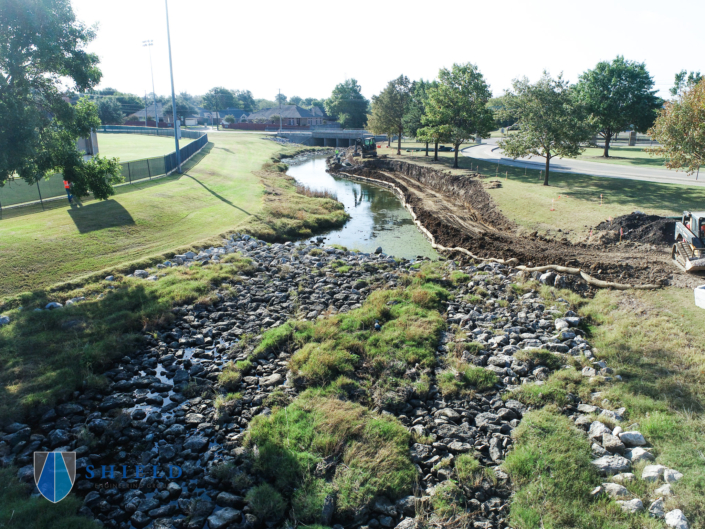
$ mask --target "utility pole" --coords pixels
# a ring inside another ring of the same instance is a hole
[[[157,106],[155,89],[154,84],[153,70],[152,63],[151,52],[151,48],[153,45],[153,40],[146,40],[142,42],[143,46],[148,48],[150,61],[150,65],[152,84],[153,89],[154,107],[155,127],[158,128],[158,121]],[[147,126],[146,118],[145,120],[145,126]],[[145,108],[145,115],[146,113],[146,106]]]
[[[278,99],[279,101],[279,105],[280,113],[279,111],[280,125],[279,132],[281,135],[282,131],[282,112],[281,95],[281,91],[282,90],[278,89],[279,95]]]
[[[175,144],[175,153],[176,155],[178,172],[182,173],[180,152],[179,147],[179,141],[177,131],[177,126],[176,121],[177,117],[174,86],[173,75],[173,70],[171,50],[168,10],[168,0],[165,0],[165,4],[167,28],[169,58],[170,72],[171,84],[172,100],[173,120]]]

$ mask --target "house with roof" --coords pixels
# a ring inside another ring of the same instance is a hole
[[[147,107],[140,110],[136,112],[129,117],[135,116],[141,121],[145,121],[145,115],[153,120],[155,116],[155,105],[153,101],[152,103],[147,105]],[[156,113],[159,121],[170,121],[167,119],[165,120],[163,105],[161,102],[156,102]]]
[[[283,105],[280,107],[276,107],[257,111],[250,114],[245,118],[248,123],[264,123],[268,124],[279,125],[279,118],[281,115],[281,123],[285,126],[292,126],[307,127],[313,125],[322,125],[332,120],[319,108],[314,106],[310,109],[305,109],[296,105]]]
[[[249,113],[241,109],[233,108],[227,108],[219,111],[218,113],[221,119],[231,115],[235,118],[237,124],[238,123],[246,122],[246,119]]]

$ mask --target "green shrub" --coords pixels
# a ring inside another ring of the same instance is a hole
[[[359,366],[366,365],[364,376],[369,377],[372,385],[385,373],[385,390],[394,391],[394,387],[409,384],[400,377],[388,377],[389,370],[396,365],[414,365],[418,363],[422,368],[435,367],[435,351],[444,322],[438,311],[442,301],[447,298],[448,292],[436,285],[425,284],[410,287],[403,290],[376,291],[366,301],[363,308],[320,321],[295,333],[295,341],[303,346],[291,358],[290,367],[295,374],[305,377],[308,384],[317,386],[326,385],[341,376],[360,375]],[[380,331],[374,331],[375,320],[382,326]]]
[[[287,505],[281,494],[273,487],[266,483],[249,489],[245,498],[252,512],[259,518],[264,520],[277,521],[283,517]]]
[[[431,499],[435,515],[446,518],[460,513],[464,513],[467,505],[467,500],[459,486],[451,481],[445,481],[435,488],[435,492]]]
[[[471,454],[462,454],[455,459],[455,467],[458,480],[464,485],[472,487],[474,483],[483,470],[478,460]]]
[[[294,493],[291,503],[294,517],[299,521],[305,523],[310,523],[316,521],[320,518],[326,497],[333,492],[333,486],[322,479],[314,478],[306,483]]]
[[[466,283],[470,280],[470,276],[467,274],[457,270],[450,273],[450,280],[452,284],[456,286],[461,284]]]
[[[516,352],[513,357],[522,362],[530,362],[534,365],[541,365],[553,370],[559,369],[565,362],[564,356],[557,353],[553,353],[547,350],[533,348],[535,349],[523,349]]]
[[[409,458],[408,448],[410,440],[409,432],[395,419],[377,415],[358,404],[320,395],[326,390],[308,390],[285,409],[276,410],[270,417],[259,415],[252,421],[247,444],[258,446],[259,454],[254,461],[254,470],[264,478],[272,481],[283,496],[295,495],[298,508],[304,509],[316,503],[327,489],[321,482],[314,482],[313,471],[323,458],[335,457],[340,461],[331,485],[339,492],[336,507],[338,513],[350,513],[364,505],[377,495],[384,495],[395,499],[411,492],[416,478],[416,470]],[[296,496],[294,490],[300,487],[302,482],[307,484],[306,492]]]
[[[444,396],[456,396],[464,394],[471,390],[484,391],[493,387],[497,382],[497,375],[493,372],[480,367],[474,366],[462,361],[458,360],[449,368],[441,372],[438,377],[438,385],[441,391]]]

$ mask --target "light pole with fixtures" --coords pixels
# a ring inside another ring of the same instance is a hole
[[[166,17],[168,42],[169,58],[170,70],[171,86],[172,98],[173,120],[175,144],[176,151],[175,151],[177,162],[178,172],[182,173],[180,152],[179,147],[179,140],[177,130],[177,111],[176,107],[173,74],[172,58],[170,40],[169,22],[168,11],[168,1],[165,0]]]
[[[153,40],[146,40],[142,42],[143,47],[147,47],[149,51],[150,65],[151,74],[153,90],[154,106],[155,127],[158,128],[158,123],[157,106],[155,89],[154,84],[153,70],[152,63],[151,52],[151,48],[153,45]],[[147,109],[145,106],[145,126],[147,123]]]

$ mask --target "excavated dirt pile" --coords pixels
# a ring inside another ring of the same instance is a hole
[[[691,280],[677,272],[670,261],[670,254],[663,249],[651,245],[661,245],[670,228],[659,223],[643,224],[629,232],[634,239],[650,245],[597,245],[589,241],[574,243],[565,238],[561,240],[544,237],[536,233],[522,234],[515,223],[503,215],[485,189],[479,175],[459,175],[413,164],[389,159],[366,160],[364,164],[344,167],[334,164],[330,166],[332,172],[344,175],[365,177],[396,186],[423,226],[433,235],[435,242],[447,247],[461,247],[483,258],[517,258],[523,265],[536,266],[553,264],[581,268],[597,279],[630,284],[658,283],[686,285]],[[463,253],[452,257],[462,259]]]
[[[676,220],[655,215],[648,215],[640,213],[634,213],[618,217],[608,221],[604,221],[596,226],[596,230],[607,231],[614,231],[618,238],[620,229],[622,229],[622,239],[625,240],[638,242],[644,244],[651,244],[661,246],[669,246],[674,242],[675,224]]]

